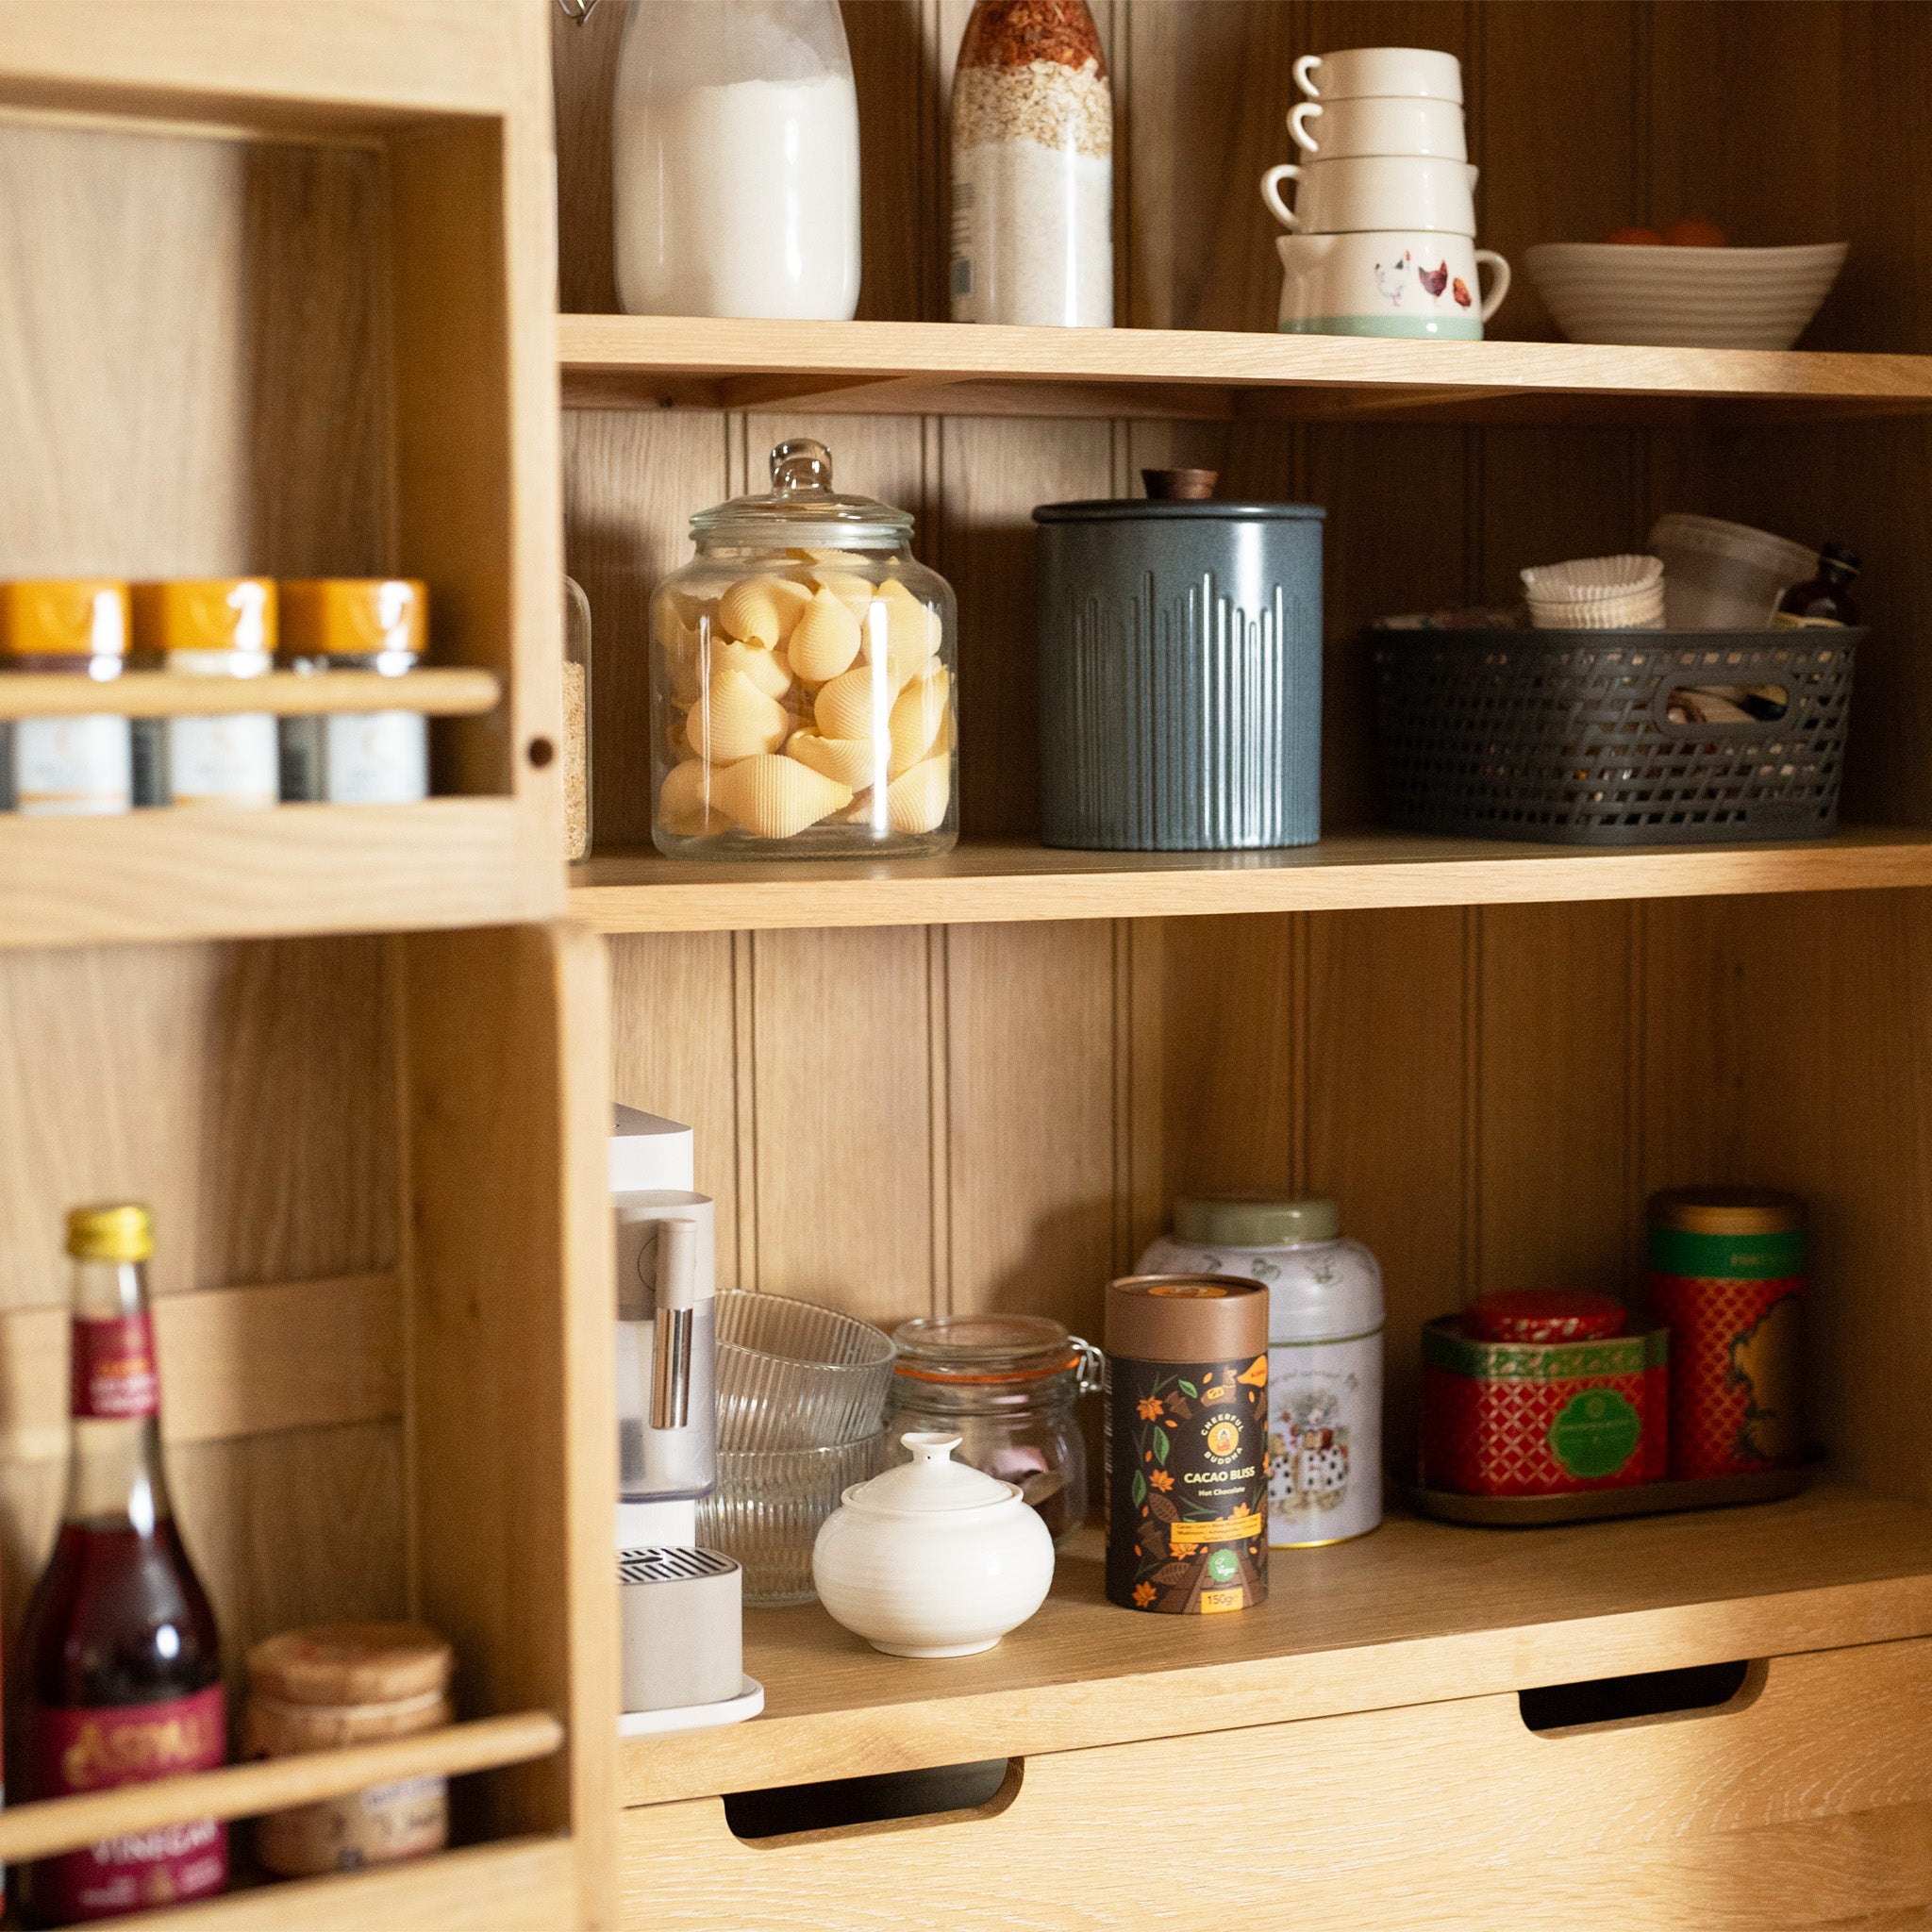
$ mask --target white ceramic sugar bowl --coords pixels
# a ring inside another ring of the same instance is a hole
[[[942,1658],[985,1651],[1035,1613],[1048,1593],[1055,1565],[1052,1537],[1019,1488],[951,1458],[958,1436],[915,1430],[901,1438],[913,1459],[845,1491],[839,1509],[820,1527],[813,1552],[813,1574],[820,1599],[835,1621],[889,1655]]]

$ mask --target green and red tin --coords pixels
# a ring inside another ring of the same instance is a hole
[[[1471,1331],[1471,1318],[1457,1313],[1433,1319],[1423,1329],[1421,1481],[1424,1488],[1501,1497],[1541,1496],[1615,1488],[1661,1480],[1667,1469],[1669,1335],[1664,1328],[1552,1341],[1491,1341]]]
[[[1756,1189],[1701,1188],[1667,1191],[1651,1198],[1648,1219],[1649,1295],[1655,1313],[1672,1331],[1671,1474],[1685,1479],[1740,1474],[1795,1464],[1805,1453],[1801,1398],[1807,1218],[1803,1202],[1791,1194]]]

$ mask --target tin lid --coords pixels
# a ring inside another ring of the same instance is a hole
[[[256,1643],[246,1655],[250,1686],[267,1695],[288,1704],[334,1707],[395,1702],[440,1692],[449,1686],[454,1654],[448,1641],[425,1624],[406,1622],[323,1624],[283,1632]]]
[[[748,542],[775,546],[816,545],[836,549],[851,544],[897,546],[908,539],[915,522],[909,513],[873,499],[846,495],[832,491],[832,458],[826,446],[810,439],[794,439],[776,444],[770,453],[771,491],[730,499],[691,517],[692,535],[729,539],[741,536]]]
[[[128,588],[125,582],[103,579],[38,579],[0,582],[0,656],[31,656],[118,658],[126,655],[129,625]]]
[[[1075,501],[1037,506],[1031,515],[1040,524],[1138,522],[1152,520],[1194,520],[1245,522],[1321,521],[1325,518],[1325,508],[1307,504],[1174,499],[1126,499]]]
[[[1339,1205],[1331,1199],[1316,1198],[1295,1201],[1243,1197],[1180,1197],[1174,1203],[1174,1230],[1181,1239],[1217,1245],[1262,1247],[1298,1244],[1333,1240],[1341,1234]]]
[[[130,587],[136,649],[143,653],[192,652],[270,654],[277,648],[278,605],[275,582],[265,577],[147,581]]]
[[[1743,1187],[1689,1187],[1663,1191],[1650,1196],[1647,1218],[1651,1226],[1699,1234],[1751,1235],[1802,1231],[1806,1224],[1806,1207],[1800,1196],[1780,1191]]]
[[[1269,1303],[1266,1290],[1255,1280],[1208,1274],[1158,1274],[1123,1277],[1108,1284],[1106,1306],[1106,1349],[1109,1356],[1158,1361],[1224,1361],[1263,1355],[1267,1349]]]
[[[371,656],[398,653],[421,656],[426,644],[427,588],[420,579],[341,579],[284,580],[279,587],[280,648],[289,657]]]
[[[1619,1336],[1624,1329],[1628,1314],[1624,1306],[1608,1296],[1580,1291],[1529,1290],[1499,1291],[1480,1297],[1463,1312],[1464,1332],[1474,1338],[1495,1341],[1555,1342]]]

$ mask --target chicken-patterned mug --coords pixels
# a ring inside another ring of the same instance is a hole
[[[1283,235],[1275,242],[1285,272],[1277,325],[1280,332],[1476,341],[1508,291],[1511,270],[1501,255],[1474,248],[1469,238],[1434,231],[1369,231],[1365,232]],[[1479,282],[1479,267],[1491,270],[1487,291]]]

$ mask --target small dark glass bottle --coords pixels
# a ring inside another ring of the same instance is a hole
[[[128,1204],[76,1209],[69,1216],[68,1251],[74,1261],[72,1402],[73,1438],[66,1499],[58,1541],[26,1608],[20,1648],[26,1795],[48,1798],[214,1768],[226,1758],[226,1727],[218,1634],[213,1612],[172,1517],[161,1457],[158,1376],[144,1270],[153,1243],[148,1209]],[[27,1924],[46,1926],[109,1918],[221,1891],[228,1876],[226,1824],[204,1819],[136,1833],[27,1866],[20,1887]]]
[[[1841,627],[1858,625],[1861,619],[1851,590],[1860,569],[1859,554],[1846,546],[1827,542],[1820,551],[1818,571],[1811,580],[1787,590],[1781,596],[1773,622],[1774,627]]]

